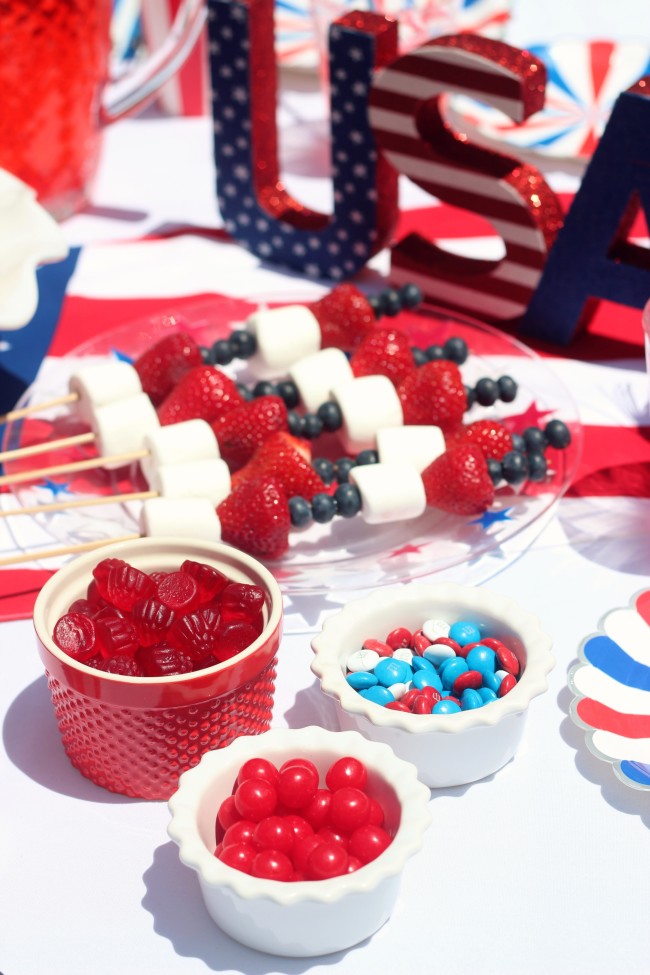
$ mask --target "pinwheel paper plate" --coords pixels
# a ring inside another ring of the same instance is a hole
[[[580,662],[573,667],[568,678],[569,687],[575,696],[571,706],[571,717],[578,726],[586,730],[586,745],[596,757],[612,764],[616,774],[624,784],[636,789],[650,791],[650,590],[645,590],[633,598],[629,606],[611,611],[604,617],[598,630],[584,640],[579,651]]]

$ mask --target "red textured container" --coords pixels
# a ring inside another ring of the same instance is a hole
[[[42,588],[34,607],[34,624],[63,744],[70,759],[83,775],[109,790],[137,798],[165,800],[176,790],[180,773],[197,764],[204,752],[225,746],[237,736],[266,732],[271,724],[277,657],[282,627],[282,594],[272,574],[254,559],[229,546],[190,539],[144,538],[109,546],[74,559],[57,572]],[[84,596],[96,562],[109,557],[121,558],[146,572],[177,569],[186,558],[211,564],[235,581],[256,584],[266,593],[265,626],[259,638],[240,654],[217,666],[182,676],[154,678],[135,678],[103,673],[73,660],[55,645],[51,636],[56,622],[74,600]]]

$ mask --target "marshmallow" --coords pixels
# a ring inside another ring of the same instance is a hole
[[[343,419],[341,438],[347,452],[356,453],[362,450],[376,448],[376,430],[384,428],[389,428],[403,425],[403,414],[401,404],[394,386],[386,376],[374,375],[355,378],[335,386],[332,391],[332,397],[339,405]]]
[[[204,459],[216,459],[220,457],[217,440],[209,424],[203,419],[194,419],[181,422],[160,427],[147,435],[143,442],[144,449],[149,450],[149,456],[141,460],[141,468],[148,483],[150,482],[154,471],[157,467],[175,464],[181,464]]]
[[[163,465],[154,469],[148,482],[150,488],[164,498],[208,498],[215,508],[230,494],[231,484],[229,468],[223,459],[209,458],[180,464]]]
[[[407,426],[386,428],[378,430],[376,436],[378,454],[380,463],[399,463],[413,467],[420,473],[426,469],[433,461],[445,451],[446,447],[443,432],[438,426]]]
[[[292,305],[279,308],[259,311],[249,316],[245,323],[245,329],[255,335],[257,343],[257,351],[248,361],[251,371],[263,378],[271,378],[285,375],[288,369],[298,361],[318,351],[321,346],[321,335],[320,326],[315,316],[306,306]]]
[[[318,407],[328,400],[334,387],[355,378],[347,357],[341,350],[333,347],[321,350],[299,361],[290,368],[289,374],[297,388],[302,402],[306,410],[313,413],[317,411]]]
[[[173,499],[167,498],[155,498],[146,500],[143,505],[140,517],[141,533],[149,537],[162,536],[199,538],[203,540],[219,541],[221,537],[221,524],[213,504],[207,497]]]
[[[144,392],[133,396],[126,397],[93,409],[91,423],[96,438],[98,453],[105,458],[114,455],[127,455],[137,453],[143,449],[144,437],[159,427],[158,417],[150,399]],[[108,469],[114,469],[125,465],[126,460],[103,465]]]
[[[112,402],[141,394],[142,390],[140,379],[134,367],[126,362],[118,360],[111,360],[80,367],[69,378],[69,391],[78,396],[76,411],[81,420],[91,426],[94,412],[96,408],[105,406]]]
[[[426,499],[424,485],[420,474],[413,468],[395,464],[379,463],[353,467],[350,471],[349,478],[357,487],[361,496],[361,516],[367,524],[380,524],[411,519],[419,517],[426,510]]]

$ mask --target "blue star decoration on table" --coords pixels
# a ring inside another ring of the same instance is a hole
[[[111,354],[119,361],[125,362],[130,365],[133,365],[134,359],[126,354],[115,348],[111,348]]]
[[[510,513],[514,508],[510,507],[495,511],[486,511],[480,517],[469,522],[469,524],[480,524],[487,531],[493,524],[510,520],[512,520]]]
[[[45,479],[40,486],[41,486],[49,490],[55,499],[60,494],[72,493],[69,490],[69,482],[65,483],[58,483],[48,479]]]

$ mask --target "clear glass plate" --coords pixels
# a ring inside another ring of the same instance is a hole
[[[499,571],[511,557],[519,555],[553,515],[557,502],[570,484],[579,459],[582,436],[577,410],[571,395],[546,362],[521,343],[499,331],[478,322],[456,320],[436,314],[410,312],[390,322],[408,331],[412,344],[423,348],[452,336],[464,337],[471,351],[468,361],[461,367],[465,384],[473,385],[482,376],[512,375],[520,385],[516,400],[510,404],[498,403],[490,409],[474,406],[466,417],[468,421],[491,415],[508,422],[516,432],[554,417],[563,419],[572,431],[572,443],[567,451],[552,451],[550,474],[544,483],[499,488],[492,510],[482,518],[457,517],[430,510],[417,520],[379,527],[366,525],[360,517],[292,532],[289,551],[283,559],[269,565],[288,595],[357,591],[440,573],[474,584]],[[68,378],[80,359],[118,355],[134,358],[170,330],[186,329],[201,344],[209,344],[241,324],[242,302],[217,297],[200,299],[180,316],[172,313],[131,322],[83,344],[64,358],[49,360],[22,403],[40,403],[67,392]],[[83,542],[138,532],[139,501],[80,508],[9,519],[17,548]],[[49,482],[15,484],[13,491],[21,507],[145,488],[136,463],[116,473],[99,468],[82,473],[52,477]],[[60,406],[11,424],[6,431],[5,449],[83,431],[71,407]],[[6,465],[8,473],[94,456],[93,445],[58,451]],[[243,364],[225,370],[243,381],[251,381]]]

